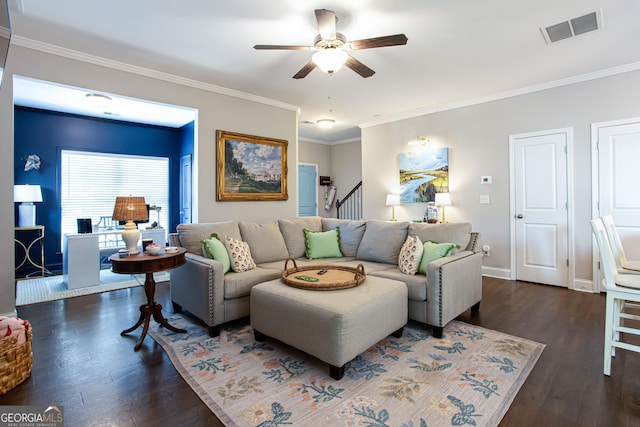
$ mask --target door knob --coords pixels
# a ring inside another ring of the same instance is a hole
[[[518,219],[522,219],[523,217],[523,215],[522,214],[518,214],[517,217]]]

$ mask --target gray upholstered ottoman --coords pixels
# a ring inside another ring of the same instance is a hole
[[[259,284],[252,288],[250,298],[251,323],[257,341],[262,341],[267,337],[272,337],[314,356],[330,365],[330,376],[338,381],[344,374],[344,365],[358,355],[389,335],[400,337],[408,316],[408,298],[406,285],[399,281],[377,277],[368,276],[362,284],[354,288],[331,291],[313,291],[294,288],[285,284],[279,279]]]

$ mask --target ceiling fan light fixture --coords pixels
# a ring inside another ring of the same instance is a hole
[[[326,73],[331,74],[339,70],[346,61],[349,55],[345,50],[337,48],[329,48],[320,50],[313,55],[312,58],[313,62],[317,65],[320,70]]]
[[[103,108],[107,106],[112,102],[112,98],[108,96],[100,94],[93,93],[89,93],[85,95],[87,103],[91,106],[95,108]]]
[[[331,128],[335,123],[335,120],[326,118],[328,119],[321,119],[316,122],[316,123],[320,128],[327,129]]]

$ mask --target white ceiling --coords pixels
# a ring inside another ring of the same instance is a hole
[[[360,135],[358,126],[445,108],[556,83],[578,81],[582,76],[605,75],[611,70],[640,69],[640,24],[640,3],[636,0],[446,0],[355,0],[348,2],[332,0],[244,0],[224,1],[198,0],[55,0],[9,0],[14,41],[33,40],[124,63],[155,70],[271,99],[300,107],[300,138],[330,142],[349,140]],[[303,79],[295,80],[291,77],[311,59],[312,51],[255,51],[254,44],[311,45],[318,31],[313,11],[319,7],[335,11],[339,19],[337,29],[351,40],[403,33],[408,37],[407,45],[350,52],[353,56],[377,72],[366,80],[346,67],[331,77],[316,69]],[[552,44],[546,43],[539,29],[598,10],[602,10],[604,28]],[[331,115],[336,121],[334,128],[327,131],[303,122],[312,122]]]

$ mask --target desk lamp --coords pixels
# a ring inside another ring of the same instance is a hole
[[[20,202],[19,208],[18,227],[32,227],[36,225],[36,207],[33,202],[43,202],[42,194],[40,185],[14,185],[14,202]]]
[[[122,233],[122,239],[125,243],[126,247],[130,254],[135,254],[139,253],[137,246],[141,234],[134,221],[142,221],[148,219],[148,213],[144,197],[135,197],[129,196],[127,197],[116,197],[116,201],[113,214],[111,219],[118,221],[126,221],[125,228]]]

